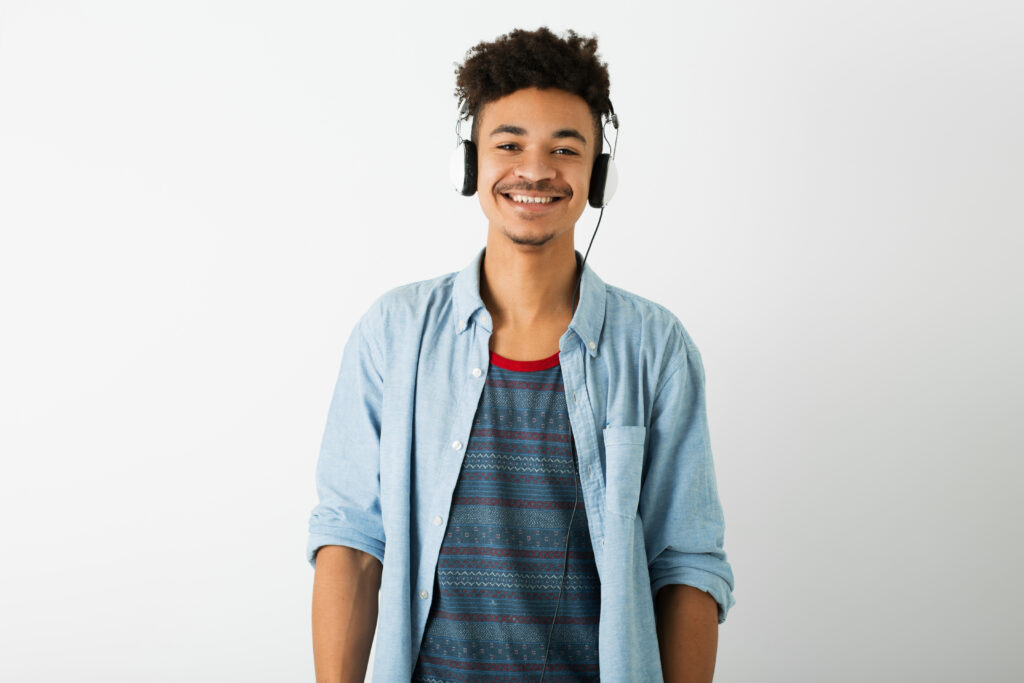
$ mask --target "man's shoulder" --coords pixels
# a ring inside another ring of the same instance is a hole
[[[397,285],[381,293],[373,300],[364,316],[375,324],[381,325],[381,329],[385,329],[404,320],[421,319],[427,309],[450,301],[455,279],[459,271],[455,271],[433,277]]]
[[[442,296],[450,296],[458,270],[433,277],[398,285],[386,291],[377,298],[388,305],[418,307],[424,303]]]
[[[643,338],[657,344],[674,342],[687,349],[694,348],[694,343],[687,329],[676,314],[665,305],[624,288],[606,283],[606,324],[610,324],[614,329],[638,330]]]

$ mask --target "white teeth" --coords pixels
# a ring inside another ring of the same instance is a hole
[[[536,197],[520,195],[509,195],[513,201],[523,203],[550,203],[555,198],[551,197]]]

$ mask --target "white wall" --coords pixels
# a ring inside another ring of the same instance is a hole
[[[703,352],[708,382],[709,418],[738,601],[721,630],[716,681],[1011,681],[1024,676],[1016,650],[1024,593],[1020,587],[1022,438],[1013,421],[1022,407],[1022,246],[1024,8],[1015,2],[701,2],[677,6],[604,2],[428,3],[113,2],[1,1],[0,12],[0,502],[4,559],[0,564],[0,679],[7,681],[312,681],[310,607],[312,572],[303,555],[319,440],[344,341],[359,314],[386,288],[460,269],[485,242],[485,225],[478,204],[450,192],[446,166],[454,138],[454,65],[471,45],[517,27],[596,32],[611,70],[613,100],[621,120],[619,193],[607,210],[587,262],[607,281],[665,304],[680,317]],[[577,229],[577,248],[586,250],[597,213],[588,209]]]

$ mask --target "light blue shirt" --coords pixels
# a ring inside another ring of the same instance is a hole
[[[602,281],[588,264],[584,266],[576,311],[558,346],[570,426],[576,443],[587,519],[601,582],[601,607],[598,645],[601,677],[607,681],[663,681],[652,602],[661,586],[686,583],[708,592],[717,601],[719,624],[735,602],[733,574],[724,549],[724,523],[711,452],[705,402],[705,375],[700,353],[678,318],[663,306]],[[377,298],[358,321],[345,346],[316,469],[318,502],[310,514],[307,559],[315,567],[315,552],[323,545],[346,545],[370,553],[383,563],[373,681],[410,680],[430,609],[436,567],[456,483],[487,374],[492,319],[478,292],[484,247],[462,271],[393,288]]]

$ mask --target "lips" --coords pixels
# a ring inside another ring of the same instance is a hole
[[[537,193],[528,193],[513,191],[498,193],[513,207],[519,211],[531,213],[543,212],[554,206],[564,199],[566,199],[566,195]]]
[[[525,195],[513,192],[511,193],[499,193],[502,198],[515,210],[522,213],[542,213],[550,210],[561,202],[565,197],[561,196],[543,195]]]

